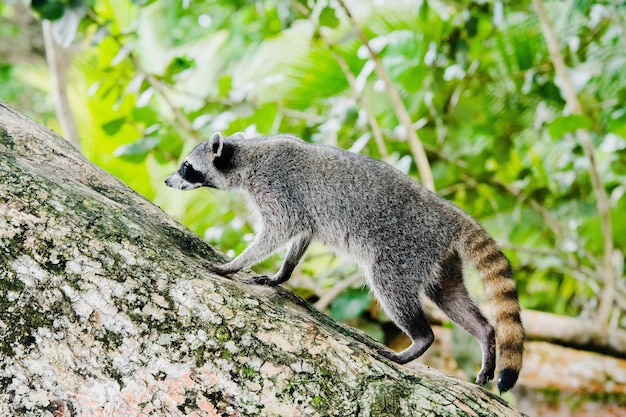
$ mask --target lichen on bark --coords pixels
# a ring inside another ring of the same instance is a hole
[[[363,334],[333,321],[284,288],[269,288],[253,285],[245,272],[230,280],[207,273],[203,262],[224,260],[212,248],[166,215],[162,211],[89,162],[55,134],[0,104],[0,415],[25,416],[123,416],[146,415],[297,416],[520,415],[483,389],[422,367],[416,371],[390,363],[374,353],[379,346]]]

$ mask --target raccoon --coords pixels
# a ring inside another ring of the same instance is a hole
[[[435,340],[424,313],[420,296],[427,296],[446,313],[450,319],[465,329],[477,339],[482,349],[482,365],[475,382],[482,385],[493,379],[496,366],[496,339],[500,353],[497,385],[501,392],[511,389],[517,381],[522,364],[524,336],[517,291],[510,263],[495,242],[473,218],[458,207],[436,195],[393,167],[375,159],[333,147],[311,144],[291,135],[278,135],[248,140],[241,135],[226,137],[216,133],[191,152],[178,169],[165,180],[167,186],[183,190],[205,187],[238,191],[247,199],[256,219],[254,240],[238,257],[223,265],[208,265],[213,272],[228,275],[259,262],[287,244],[289,249],[276,275],[255,277],[256,283],[275,286],[287,281],[312,240],[316,239],[355,261],[363,271],[367,284],[393,322],[411,338],[411,346],[400,352],[381,350],[380,354],[397,363],[404,364],[422,355]],[[495,307],[495,329],[481,313],[470,297],[463,281],[463,262],[474,264],[482,278],[485,290]]]

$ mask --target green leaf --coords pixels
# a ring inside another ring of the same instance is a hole
[[[49,1],[43,0],[31,0],[31,6],[41,19],[46,19],[51,21],[60,19],[64,14],[66,6],[65,2],[56,0]]]
[[[172,59],[165,70],[164,77],[166,81],[171,82],[175,80],[176,76],[187,70],[191,68],[195,65],[195,60],[188,58],[185,56],[177,56]]]
[[[329,7],[325,7],[320,14],[319,21],[320,25],[331,28],[336,28],[339,24],[339,19],[336,17],[334,8]]]
[[[102,125],[102,128],[107,135],[112,136],[119,132],[119,131],[122,127],[126,121],[126,117],[119,117],[121,118],[114,119]]]
[[[132,3],[136,5],[141,7],[149,5],[155,2],[157,0],[132,0]]]
[[[228,97],[230,91],[232,87],[232,77],[229,73],[225,75],[221,76],[218,81],[218,85],[219,93],[221,97]]]
[[[125,144],[118,147],[114,152],[114,156],[118,157],[131,162],[140,162],[144,160],[148,153],[150,151],[159,145],[161,138],[160,136],[154,136],[150,137],[145,137],[129,144]]]
[[[591,120],[587,116],[575,115],[568,116],[560,116],[554,119],[554,120],[549,126],[549,132],[551,136],[556,139],[563,137],[566,134],[574,131],[580,129],[587,129],[591,128],[592,124]]]
[[[366,309],[371,305],[372,297],[368,292],[361,289],[348,289],[338,296],[331,305],[330,312],[332,317],[338,320],[344,320],[353,319],[361,316]]]
[[[608,131],[612,133],[616,134],[622,137],[626,138],[626,110],[620,109],[612,113],[608,123]]]

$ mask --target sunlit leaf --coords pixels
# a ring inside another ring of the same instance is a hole
[[[135,46],[132,44],[127,44],[127,45],[122,46],[118,51],[117,55],[111,60],[111,66],[115,66],[117,65],[129,56]]]
[[[339,20],[335,14],[335,10],[331,7],[325,7],[320,14],[319,18],[319,22],[321,26],[325,26],[331,28],[335,28],[339,25]]]
[[[183,72],[188,70],[195,65],[195,60],[184,56],[177,56],[172,59],[166,68],[164,74],[164,78],[169,81],[173,83],[175,77],[180,76]]]
[[[154,87],[150,87],[141,93],[137,100],[136,105],[139,108],[146,106],[152,97],[154,95],[155,91]]]
[[[114,155],[115,156],[129,161],[136,162],[142,161],[147,156],[148,152],[158,146],[161,141],[161,136],[151,136],[149,137],[145,137],[129,144],[122,145],[115,150]]]
[[[571,115],[567,116],[560,116],[554,119],[554,120],[549,126],[549,132],[552,137],[556,139],[563,137],[565,134],[573,132],[579,129],[587,129],[591,128],[592,124],[590,119],[586,116],[578,115]]]
[[[127,121],[125,117],[121,117],[112,120],[102,125],[102,128],[106,134],[111,136],[116,134]]]
[[[223,97],[228,97],[230,91],[232,87],[232,76],[227,74],[222,76],[221,76],[218,81],[219,96]]]
[[[146,6],[155,2],[157,0],[131,0],[133,4],[137,5],[138,6]]]

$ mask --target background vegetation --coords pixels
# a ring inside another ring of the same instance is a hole
[[[523,307],[597,320],[599,326],[626,327],[626,292],[624,257],[626,226],[626,8],[620,1],[549,1],[544,7],[556,37],[556,50],[549,50],[550,27],[539,21],[541,1],[298,1],[83,0],[37,0],[30,9],[18,1],[0,6],[0,97],[23,112],[59,131],[64,122],[75,123],[83,153],[206,239],[212,245],[234,257],[251,239],[252,229],[241,200],[229,193],[203,190],[187,194],[165,188],[162,182],[191,148],[217,130],[227,134],[242,131],[251,136],[290,132],[312,142],[330,144],[383,159],[420,180],[479,219],[501,244],[514,265]],[[391,344],[396,333],[358,278],[358,270],[320,246],[314,246],[289,284],[301,295],[337,317]],[[70,44],[71,55],[60,61],[68,76],[66,85],[72,112],[60,117],[55,111],[44,45],[38,42],[41,25],[30,18],[28,12],[55,20],[49,29],[57,43]],[[259,265],[258,272],[276,270],[279,256]],[[556,75],[562,58],[566,72]]]

